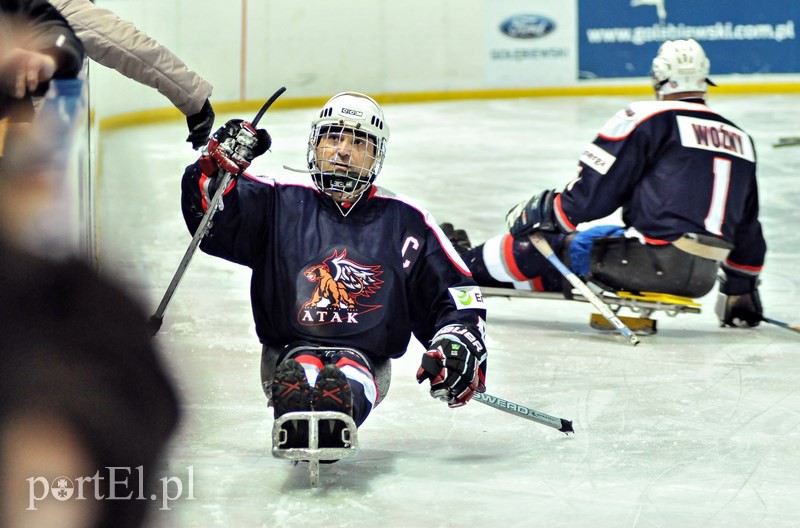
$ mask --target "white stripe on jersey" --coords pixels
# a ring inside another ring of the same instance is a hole
[[[642,122],[656,114],[673,110],[683,110],[695,112],[702,112],[717,115],[714,111],[702,104],[679,101],[640,101],[631,103],[625,108],[619,111],[604,124],[598,135],[607,139],[616,140],[622,139],[627,136]]]
[[[365,396],[372,406],[374,407],[377,396],[377,388],[375,380],[370,374],[359,368],[352,365],[343,365],[340,369],[350,382],[358,383],[363,386]]]
[[[416,210],[422,215],[427,226],[432,229],[439,241],[442,248],[450,259],[464,275],[471,276],[469,269],[466,264],[449,242],[447,237],[437,224],[430,212],[419,205],[413,200],[403,195],[398,194],[383,187],[374,185],[376,191],[374,196],[386,199],[390,199],[400,201]],[[443,243],[443,241],[448,241],[448,243]]]
[[[505,238],[509,234],[503,234],[490,238],[484,243],[483,252],[484,262],[488,272],[496,281],[513,283],[514,288],[518,290],[532,290],[533,288],[530,281],[519,281],[509,273],[506,263],[503,248],[503,243]]]
[[[312,387],[315,385],[320,369],[314,364],[300,362],[310,387]]]
[[[503,256],[503,241],[506,235],[504,234],[490,238],[484,242],[483,253],[484,262],[488,271],[493,278],[501,282],[512,282],[516,280],[507,270],[505,264],[505,260]]]

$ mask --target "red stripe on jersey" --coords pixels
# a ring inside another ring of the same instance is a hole
[[[208,183],[210,178],[206,174],[201,172],[201,176],[198,181],[198,185],[200,193],[201,199],[201,205],[204,212],[208,209],[208,202],[206,196],[206,187]]]
[[[666,245],[670,244],[670,242],[664,240],[651,238],[643,235],[644,241],[648,244],[660,246],[661,245]]]
[[[656,115],[671,111],[687,111],[699,113],[708,113],[718,115],[716,112],[707,107],[703,104],[678,101],[658,101],[651,101],[646,105],[653,108],[649,111],[640,113],[641,117],[636,120],[631,126],[624,127],[625,133],[613,136],[601,133],[603,132],[598,133],[598,137],[611,141],[617,141],[627,138],[640,124]],[[642,104],[636,107],[641,108]]]
[[[571,232],[576,230],[576,226],[569,221],[566,215],[563,210],[561,200],[561,195],[560,193],[555,196],[554,202],[554,211],[558,222],[565,228]]]
[[[204,212],[207,211],[209,203],[208,199],[211,195],[209,188],[213,181],[212,177],[201,171],[201,176],[198,181],[198,184],[200,188],[201,204]],[[236,178],[232,178],[229,183],[228,186],[223,193],[223,195],[228,194],[233,188],[236,182]],[[243,175],[250,177],[247,173],[242,172]]]
[[[307,354],[302,354],[294,358],[297,361],[302,365],[308,365],[314,367],[318,370],[321,370],[323,366],[322,361],[317,357],[313,355]]]
[[[447,246],[443,243],[442,238],[438,235],[441,231],[437,228],[438,229],[432,229],[435,237],[437,238],[442,249],[450,262],[464,275],[468,277],[472,277],[471,271],[467,268],[465,263],[463,264],[463,260],[461,260],[462,264],[456,260],[451,252],[455,252],[455,249],[451,250],[446,249]],[[453,244],[449,244],[451,248]],[[455,253],[456,257],[459,254]]]
[[[504,261],[509,272],[516,280],[521,281],[527,280],[518,267],[513,254],[513,249],[514,239],[510,234],[506,234],[503,239],[502,244],[502,260]]]
[[[534,291],[545,291],[541,276],[538,276],[531,281]]]
[[[725,265],[730,268],[744,272],[750,274],[758,274],[762,270],[763,266],[750,266],[738,264],[726,259],[725,261]]]
[[[366,373],[369,377],[373,377],[367,366],[366,366],[347,357],[343,357],[337,361],[335,365],[340,369],[346,366],[351,366],[360,370]]]
[[[336,362],[336,366],[341,369],[346,366],[350,366],[364,373],[372,383],[375,389],[376,397],[376,402],[381,399],[379,387],[375,378],[367,366],[363,364],[346,357],[342,357]],[[369,402],[374,405],[374,402]]]

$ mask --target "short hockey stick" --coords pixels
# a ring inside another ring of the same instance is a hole
[[[229,172],[220,170],[221,176],[215,193],[205,212],[193,237],[156,311],[150,318],[151,335],[155,335],[162,326],[164,313],[198,246],[207,233],[211,226],[211,219],[217,211],[222,197],[234,175]],[[282,95],[286,88],[282,86],[268,99],[259,111],[251,124],[255,127],[269,107]]]
[[[553,251],[550,245],[540,232],[535,232],[528,236],[534,245],[551,264],[558,269],[569,282],[576,289],[625,337],[630,344],[634,346],[639,343],[639,339],[615,314],[612,309],[595,294],[585,283],[563,264]]]
[[[777,143],[773,143],[773,147],[778,148],[778,147],[793,146],[800,145],[800,137],[785,137],[783,138],[779,138]]]
[[[786,329],[795,332],[800,333],[800,325],[794,325],[771,318],[765,316],[761,316],[763,321]]]
[[[486,393],[477,393],[476,391],[472,399],[479,402],[494,408],[556,429],[566,434],[574,432],[571,421],[564,419],[551,416],[512,402],[503,399]]]

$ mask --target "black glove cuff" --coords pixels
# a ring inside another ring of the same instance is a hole
[[[207,99],[199,111],[186,117],[188,129],[193,130],[207,121],[210,116],[211,120],[212,125],[215,115],[209,100]],[[211,124],[209,124],[210,129]]]
[[[751,276],[738,273],[725,269],[724,274],[720,274],[719,281],[719,292],[729,295],[744,295],[756,291],[758,280],[757,276]]]

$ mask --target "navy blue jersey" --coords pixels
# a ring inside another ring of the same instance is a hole
[[[402,356],[413,334],[426,347],[437,330],[450,323],[464,324],[483,337],[485,315],[484,304],[471,273],[427,212],[387,190],[375,186],[343,217],[330,198],[323,195],[310,183],[253,177],[243,173],[223,197],[224,208],[213,216],[213,226],[199,247],[207,253],[252,268],[251,300],[257,335],[264,344],[280,347],[295,341],[306,341],[322,345],[354,347],[376,358]],[[213,192],[215,179],[204,175],[197,163],[186,168],[183,180],[183,214],[191,232],[195,231]]]
[[[648,243],[661,244],[673,241],[685,233],[715,235],[733,244],[734,248],[723,265],[748,274],[757,274],[763,266],[766,246],[758,216],[759,211],[756,175],[756,155],[752,139],[734,124],[709,108],[699,98],[692,101],[658,101],[633,103],[611,118],[580,157],[578,178],[567,185],[555,202],[556,217],[564,231],[573,231],[578,223],[602,218],[621,208],[624,225],[637,229]]]

